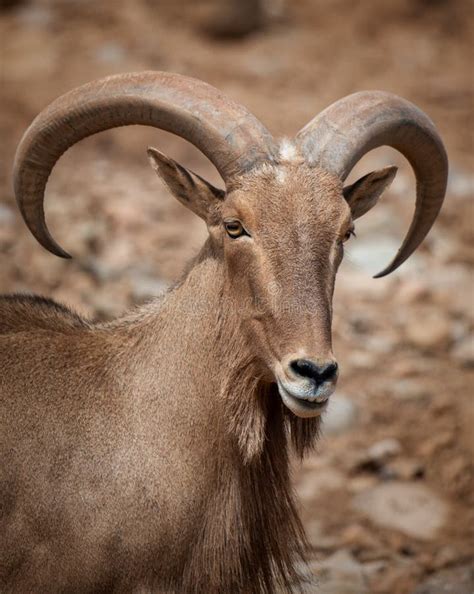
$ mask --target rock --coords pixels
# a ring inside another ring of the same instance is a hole
[[[368,275],[372,275],[379,272],[384,269],[388,262],[392,260],[393,256],[399,248],[399,240],[389,236],[385,233],[380,234],[374,233],[370,235],[360,235],[357,240],[352,243],[348,250],[348,255],[350,262],[358,268],[362,270]],[[415,254],[411,259],[407,261],[407,265],[402,272],[406,272],[415,269],[419,263],[419,255]]]
[[[445,524],[448,513],[448,506],[425,486],[420,484],[412,484],[398,481],[379,485],[372,489],[358,494],[354,498],[353,502],[354,508],[363,513],[377,525],[388,528],[397,530],[411,537],[423,540],[430,540],[434,538],[441,527]]]
[[[349,490],[354,494],[364,492],[374,487],[379,483],[377,478],[373,475],[365,474],[361,474],[350,479],[348,485]]]
[[[349,313],[347,321],[352,332],[355,336],[370,335],[374,330],[374,321],[372,316],[366,312],[361,311],[356,313]]]
[[[472,282],[469,286],[471,275],[470,268],[463,264],[452,263],[447,266],[437,267],[435,275],[431,275],[426,279],[430,292],[435,296],[438,303],[440,303],[444,310],[448,310],[456,315],[460,315],[468,319],[472,319],[472,299],[469,298],[472,292]]]
[[[340,434],[346,431],[355,424],[357,417],[357,408],[354,402],[347,397],[341,394],[336,394],[330,398],[327,410],[323,417],[323,429],[325,433],[331,435]]]
[[[374,573],[370,574],[371,567],[367,568],[364,563],[364,567],[367,576],[374,588],[369,590],[369,592],[375,592],[387,594],[398,593],[408,593],[417,583],[418,585],[425,574],[424,570],[415,559],[408,557],[391,553],[388,558],[388,562],[379,574]]]
[[[369,582],[378,576],[386,571],[388,564],[387,560],[378,560],[374,561],[364,562],[363,566],[364,574],[368,577]]]
[[[0,203],[0,225],[7,225],[12,224],[15,219],[15,215],[13,210],[8,206],[5,204]]]
[[[472,398],[461,399],[461,402],[456,406],[459,411],[459,431],[457,431],[457,438],[471,458],[471,460],[474,460],[474,442],[472,429],[474,426],[474,407],[472,403]]]
[[[393,335],[377,333],[379,334],[374,334],[365,338],[365,348],[372,352],[380,354],[388,354],[394,351],[397,341],[398,336],[391,334]]]
[[[393,438],[386,438],[375,443],[368,449],[367,454],[369,459],[377,462],[382,463],[386,461],[390,458],[394,457],[401,453],[402,447],[400,443],[397,439]]]
[[[450,167],[448,182],[448,194],[458,198],[470,198],[474,193],[474,174],[463,171],[455,167]]]
[[[456,568],[443,570],[432,575],[416,588],[412,594],[472,594],[474,591],[474,564],[472,564],[461,566]]]
[[[471,336],[471,329],[470,325],[467,321],[463,320],[455,320],[452,325],[452,336],[454,341],[459,342],[464,339]]]
[[[409,304],[422,302],[426,299],[429,294],[429,290],[427,286],[418,281],[414,280],[408,280],[408,279],[401,283],[397,292],[395,295],[396,299],[403,304]]]
[[[459,549],[451,545],[445,545],[437,552],[433,564],[434,567],[439,570],[449,565],[453,565],[460,559],[462,559],[462,555]]]
[[[126,52],[124,47],[118,43],[114,42],[108,42],[100,46],[96,51],[96,59],[100,62],[109,64],[113,64],[118,63],[124,60],[126,56]]]
[[[354,351],[348,355],[347,360],[349,367],[353,367],[357,369],[370,369],[374,368],[377,362],[376,356],[372,353],[367,351],[358,350]]]
[[[404,378],[415,377],[431,371],[432,367],[432,363],[429,359],[414,358],[411,354],[405,358],[392,362],[391,368],[394,375],[399,378]]]
[[[309,472],[305,472],[296,485],[296,490],[300,499],[303,501],[311,501],[328,491],[342,489],[346,482],[345,476],[340,471],[330,468]]]
[[[368,282],[369,276],[366,271],[355,268],[351,260],[350,253],[348,259],[344,259],[341,265],[341,274],[338,275],[336,297],[336,304],[339,295],[346,294],[357,295],[359,299],[367,298],[371,300],[380,300],[386,298],[389,294],[394,281],[389,277],[381,283],[372,283]],[[336,306],[335,311],[338,311]]]
[[[450,320],[442,315],[444,313],[437,308],[421,308],[413,311],[405,321],[405,332],[407,340],[415,347],[429,352],[440,350],[446,350],[452,341],[452,330]]]
[[[316,591],[320,594],[367,594],[368,590],[368,584],[364,573],[363,566],[353,557],[349,551],[343,549],[337,552],[321,563],[313,563],[312,568],[317,577],[318,586]]]
[[[457,237],[447,235],[443,229],[443,231],[436,229],[430,236],[428,243],[433,258],[439,263],[446,265],[457,261],[461,257],[461,246]]]
[[[401,458],[391,462],[387,468],[388,473],[393,477],[403,480],[410,480],[423,477],[425,472],[423,464],[418,460],[406,458]]]
[[[419,453],[421,457],[431,458],[437,453],[451,446],[455,441],[455,436],[452,430],[445,430],[431,436],[420,445],[419,446]]]
[[[338,541],[336,537],[328,535],[323,528],[320,520],[314,518],[305,523],[305,530],[310,547],[314,550],[321,551],[328,551],[333,550],[338,546]]]
[[[455,484],[459,484],[463,479],[469,477],[470,471],[471,462],[467,456],[467,458],[462,455],[454,456],[450,460],[449,464],[448,464],[443,467],[442,474],[443,478],[446,480],[446,484],[454,485]]]
[[[389,388],[390,395],[399,400],[422,400],[430,397],[430,391],[424,386],[420,380],[411,379],[407,378],[396,381],[393,381]]]
[[[130,280],[132,287],[132,293],[134,300],[140,301],[144,301],[160,295],[167,289],[169,283],[160,278],[137,272],[133,272],[131,275]]]
[[[351,550],[358,549],[370,549],[380,551],[382,547],[379,539],[366,528],[359,524],[352,524],[343,530],[340,538],[340,542],[342,546],[350,548]]]
[[[386,480],[396,478],[396,475],[391,465],[387,463],[402,452],[402,447],[399,441],[393,438],[386,438],[375,443],[365,451],[358,456],[355,456],[352,462],[352,470],[358,473],[372,473],[378,475],[381,479]]]
[[[474,366],[474,338],[471,336],[467,336],[455,344],[451,351],[452,356],[465,366],[470,367]]]

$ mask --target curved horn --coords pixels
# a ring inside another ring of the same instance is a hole
[[[195,79],[175,74],[159,72],[143,72],[116,75],[81,86],[60,97],[38,115],[24,135],[17,150],[14,167],[14,188],[17,201],[26,224],[37,240],[47,249],[58,256],[70,257],[50,236],[45,222],[43,206],[45,186],[54,164],[65,151],[78,141],[95,133],[116,127],[136,124],[149,125],[179,135],[199,148],[214,164],[226,182],[240,172],[246,171],[262,160],[268,160],[275,151],[272,137],[265,127],[242,106],[232,101],[213,87]]]
[[[322,112],[298,133],[297,142],[309,163],[331,171],[344,180],[358,160],[367,152],[382,145],[388,145],[398,150],[408,159],[416,175],[417,189],[415,212],[410,227],[401,247],[392,261],[376,278],[389,274],[404,262],[416,249],[426,236],[438,215],[444,199],[447,184],[448,162],[443,144],[431,120],[413,104],[393,94],[379,91],[366,91],[350,95],[336,102]]]

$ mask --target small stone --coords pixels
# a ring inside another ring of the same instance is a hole
[[[468,336],[456,343],[451,351],[453,357],[463,364],[464,366],[469,367],[474,366],[474,339],[472,336]]]
[[[311,501],[323,494],[333,490],[338,490],[342,488],[346,482],[343,474],[332,468],[328,468],[310,472],[306,472],[297,483],[296,488],[299,498],[303,501]]]
[[[324,561],[320,563],[313,562],[312,568],[318,579],[318,594],[367,594],[368,590],[368,584],[364,572],[363,566],[353,557],[349,551],[343,549],[335,553]]]
[[[349,324],[352,331],[356,336],[365,335],[369,334],[373,329],[373,321],[370,315],[360,312],[349,314],[348,319]]]
[[[338,544],[337,539],[333,536],[328,535],[324,530],[321,523],[318,519],[313,518],[305,524],[305,530],[310,547],[315,550],[322,551],[333,550]]]
[[[144,301],[162,294],[167,288],[169,284],[161,278],[149,276],[150,275],[136,273],[132,273],[130,280],[132,287],[132,295],[135,301]]]
[[[121,45],[115,42],[108,42],[99,47],[96,51],[96,57],[99,62],[110,64],[114,64],[123,61],[126,56],[125,48]]]
[[[419,447],[419,453],[421,457],[425,457],[430,458],[438,452],[451,446],[455,442],[455,437],[452,431],[447,430],[438,433],[432,436],[427,440],[422,443]]]
[[[451,484],[459,482],[463,477],[467,477],[469,473],[470,461],[462,456],[453,457],[453,456],[450,461],[449,465],[445,466],[442,471],[443,477],[446,480],[447,484]]]
[[[380,235],[375,232],[371,234],[358,235],[358,239],[350,247],[350,259],[351,263],[368,275],[372,275],[381,271],[391,259],[398,248],[398,240],[389,236],[385,233]],[[409,269],[413,268],[415,263],[418,259],[418,257],[409,261]],[[406,273],[407,268],[403,269]]]
[[[400,302],[404,304],[408,304],[417,303],[424,300],[429,293],[428,287],[420,282],[412,280],[406,280],[402,282],[398,291],[395,296]]]
[[[430,235],[429,244],[431,254],[438,263],[445,264],[449,264],[456,261],[460,255],[460,245],[457,237],[448,234],[437,229]]]
[[[474,193],[474,175],[471,173],[451,166],[448,179],[448,194],[458,198],[470,198]]]
[[[397,338],[395,335],[383,334],[379,333],[366,337],[365,342],[365,347],[372,352],[385,355],[389,354],[393,352],[396,346]]]
[[[373,353],[363,351],[355,351],[350,354],[347,359],[348,365],[358,369],[369,369],[373,368],[376,364],[377,360]]]
[[[406,458],[402,458],[393,461],[389,464],[388,469],[391,475],[395,478],[403,480],[411,480],[423,477],[425,471],[423,465],[420,461]]]
[[[393,280],[389,277],[381,283],[368,283],[368,275],[366,271],[355,268],[348,260],[344,259],[341,265],[341,273],[338,279],[338,290],[347,294],[357,294],[361,299],[368,298],[371,300],[378,300],[383,299],[388,296]],[[336,301],[337,303],[338,293],[336,293]]]
[[[0,204],[0,225],[8,225],[13,223],[15,219],[15,215],[13,211],[10,207],[5,204]]]
[[[375,443],[368,449],[367,454],[370,460],[376,461],[382,463],[386,461],[390,458],[394,457],[401,453],[402,447],[400,443],[397,439],[393,438],[386,438]]]
[[[430,391],[418,380],[407,378],[405,379],[401,379],[397,381],[393,381],[390,387],[389,386],[390,395],[397,399],[410,401],[413,400],[422,400],[430,397]]]
[[[432,366],[432,362],[426,359],[414,358],[411,356],[408,358],[401,359],[394,361],[391,367],[394,375],[399,378],[405,378],[414,377],[430,371]]]
[[[469,267],[463,264],[456,264],[452,263],[448,266],[438,267],[435,275],[429,277],[425,280],[429,283],[430,292],[434,295],[441,308],[445,311],[451,311],[454,315],[464,317],[467,319],[472,319],[472,299],[470,298],[472,291],[471,271]]]
[[[455,342],[458,343],[464,339],[471,336],[471,329],[469,324],[467,321],[460,319],[453,321],[452,328],[452,335]]]
[[[372,549],[381,550],[381,543],[371,532],[359,524],[351,524],[345,529],[343,531],[341,535],[341,544],[345,547],[360,549]]]
[[[323,417],[323,429],[326,434],[333,435],[341,434],[346,431],[355,424],[357,417],[357,408],[354,402],[347,397],[341,394],[336,394],[330,398],[328,409]]]
[[[434,565],[436,569],[441,569],[449,565],[452,565],[463,556],[458,549],[450,545],[446,545],[441,548],[436,555],[433,565]]]
[[[371,576],[372,578],[376,577],[376,592],[384,593],[404,592],[412,594],[412,589],[416,584],[420,583],[420,578],[424,575],[424,570],[414,559],[400,555],[394,555],[392,554],[389,561],[380,575],[376,576]]]
[[[411,537],[423,540],[430,540],[434,538],[441,527],[445,524],[448,513],[448,506],[424,485],[406,483],[399,481],[395,481],[385,484],[379,485],[372,489],[355,496],[353,503],[355,508],[367,516],[376,524],[380,526],[397,530]]]
[[[363,567],[364,573],[370,581],[379,575],[386,571],[388,563],[386,560],[375,560],[377,561],[364,562]]]
[[[472,594],[474,590],[474,564],[470,564],[454,568],[440,571],[432,575],[416,588],[413,594]]]
[[[430,352],[438,350],[446,350],[452,341],[452,330],[450,322],[437,308],[433,308],[427,309],[423,308],[415,311],[409,317],[405,324],[405,331],[408,341],[417,348]]]
[[[349,484],[349,490],[355,494],[363,492],[374,487],[379,483],[377,479],[374,475],[364,474],[360,475],[350,479]]]

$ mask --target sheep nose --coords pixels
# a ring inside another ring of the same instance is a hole
[[[337,363],[333,361],[326,362],[321,364],[305,359],[295,359],[290,364],[290,368],[297,376],[310,379],[318,386],[326,382],[334,381],[337,377],[338,367]]]

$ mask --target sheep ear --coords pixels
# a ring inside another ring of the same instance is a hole
[[[220,202],[225,198],[225,193],[223,190],[216,188],[198,175],[182,166],[156,149],[150,147],[147,152],[151,165],[158,175],[168,187],[174,196],[185,206],[206,221],[208,220],[209,214],[216,202]]]
[[[397,166],[391,166],[380,170],[369,173],[351,185],[344,187],[343,194],[351,209],[353,219],[355,220],[370,210],[378,201],[384,190],[390,186],[398,170]]]

